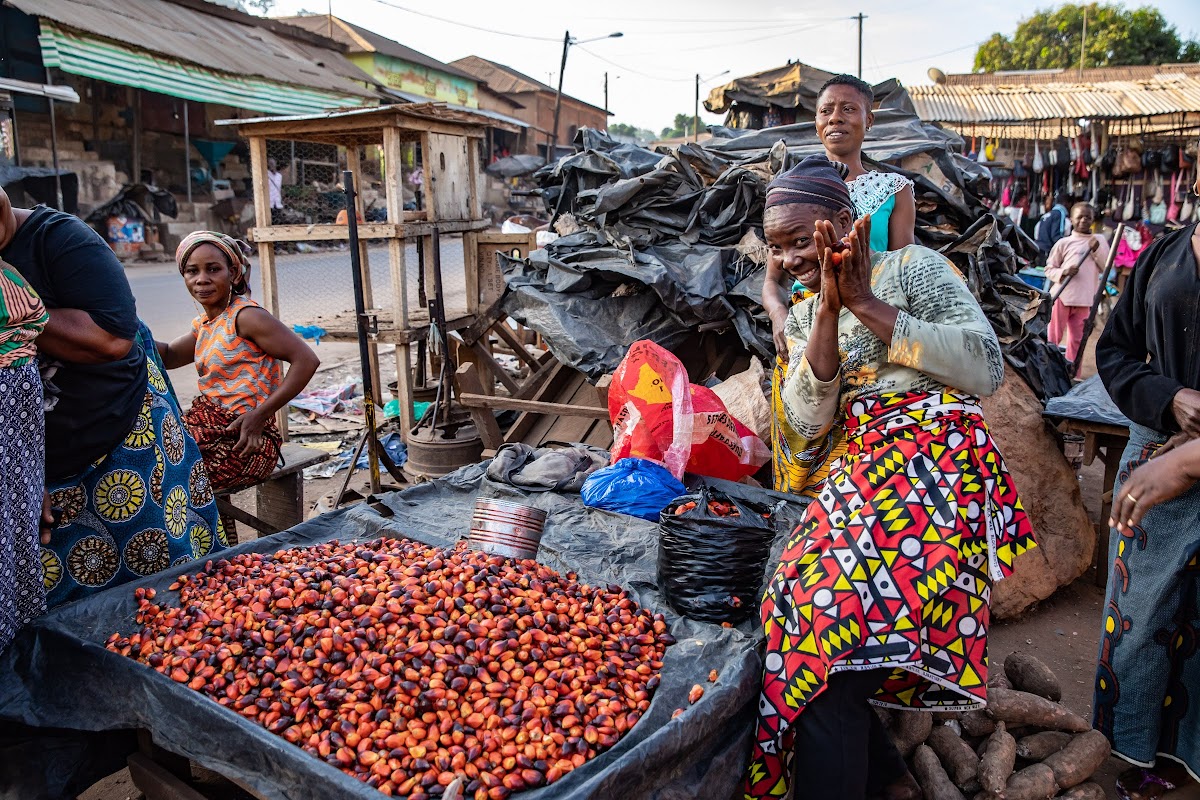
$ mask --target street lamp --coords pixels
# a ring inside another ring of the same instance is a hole
[[[558,129],[560,116],[563,80],[569,47],[573,45],[579,45],[611,38],[620,38],[624,34],[620,32],[615,32],[608,35],[582,40],[574,39],[567,30],[564,35],[562,57],[559,75],[555,106],[554,121],[552,132],[547,138],[547,162],[553,161],[552,156],[558,145]]]
[[[708,82],[722,76],[729,74],[730,70],[725,71],[709,77],[702,80],[700,74],[695,74],[695,100],[693,124],[693,141],[698,143],[699,103],[700,105],[700,87],[702,82]]]

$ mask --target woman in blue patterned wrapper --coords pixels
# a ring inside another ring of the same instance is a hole
[[[1110,567],[1093,702],[1093,725],[1111,740],[1114,755],[1134,765],[1117,779],[1116,795],[1127,800],[1151,800],[1200,779],[1200,541],[1200,488],[1183,484],[1171,466],[1194,451],[1200,436],[1200,360],[1197,356],[1200,306],[1200,228],[1196,223],[1163,236],[1143,251],[1096,347],[1097,370],[1116,406],[1131,420],[1129,441],[1124,451],[1114,491],[1114,515],[1109,548]],[[1183,456],[1163,456],[1178,447]]]
[[[40,553],[49,608],[167,568],[171,564],[206,556],[224,546],[215,501],[196,443],[186,430],[150,333],[138,318],[132,292],[121,265],[103,239],[78,218],[49,208],[15,209],[0,190],[0,258],[15,268],[43,300],[51,317],[36,342],[46,397],[46,487],[49,505],[57,509],[58,522]]]

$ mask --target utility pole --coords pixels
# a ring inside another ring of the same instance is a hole
[[[1085,66],[1085,53],[1087,29],[1087,7],[1083,6],[1083,27],[1081,41],[1080,61],[1079,70],[1079,78],[1082,83],[1083,77],[1083,73]]]
[[[700,74],[695,74],[695,97],[692,138],[694,143],[698,141],[698,115],[700,88]]]
[[[561,64],[558,79],[553,127],[547,141],[547,163],[552,163],[555,159],[554,155],[558,144],[558,128],[560,116],[563,81],[568,52],[571,41],[569,30],[564,35]]]
[[[609,99],[608,78],[608,74],[607,70],[604,74],[604,108],[606,112],[609,111]]]
[[[863,24],[865,17],[863,13],[859,12],[856,16],[851,18],[857,20],[858,24],[858,60],[857,75],[861,80],[863,68]]]

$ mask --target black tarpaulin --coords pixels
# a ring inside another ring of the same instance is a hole
[[[511,487],[486,481],[484,463],[384,498],[395,515],[386,519],[363,505],[328,514],[276,535],[241,545],[232,552],[268,552],[325,541],[404,536],[435,545],[451,545],[467,530],[476,496],[519,498],[549,512],[539,560],[557,571],[575,570],[586,583],[620,583],[646,608],[666,614],[678,642],[666,652],[661,681],[648,712],[617,745],[551,786],[519,794],[530,800],[602,798],[710,798],[728,800],[734,793],[745,767],[761,676],[757,626],[747,623],[731,630],[682,618],[670,611],[655,585],[658,525],[622,515],[584,508],[578,496],[543,493],[527,496]],[[153,586],[164,603],[172,594],[166,588],[178,574],[196,572],[196,565],[182,565],[137,583],[127,584],[57,609],[32,623],[0,658],[0,720],[88,730],[147,728],[157,744],[237,781],[268,800],[307,800],[380,797],[374,790],[205,697],[132,660],[107,651],[103,643],[112,632],[133,633],[136,586]],[[791,502],[781,510],[775,555],[802,509]],[[697,682],[707,687],[703,700],[689,708],[686,694]],[[723,490],[746,493],[748,487],[719,481]],[[711,668],[721,676],[715,684],[705,682]],[[688,711],[672,721],[676,707]]]

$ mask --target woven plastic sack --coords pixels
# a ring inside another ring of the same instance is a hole
[[[753,474],[768,461],[770,453],[763,441],[730,414],[718,396],[710,389],[690,383],[684,366],[674,355],[650,341],[641,340],[634,343],[614,373],[609,393],[609,412],[614,428],[613,463],[631,457],[651,460],[662,464],[677,478],[682,479],[685,472],[736,481]]]

